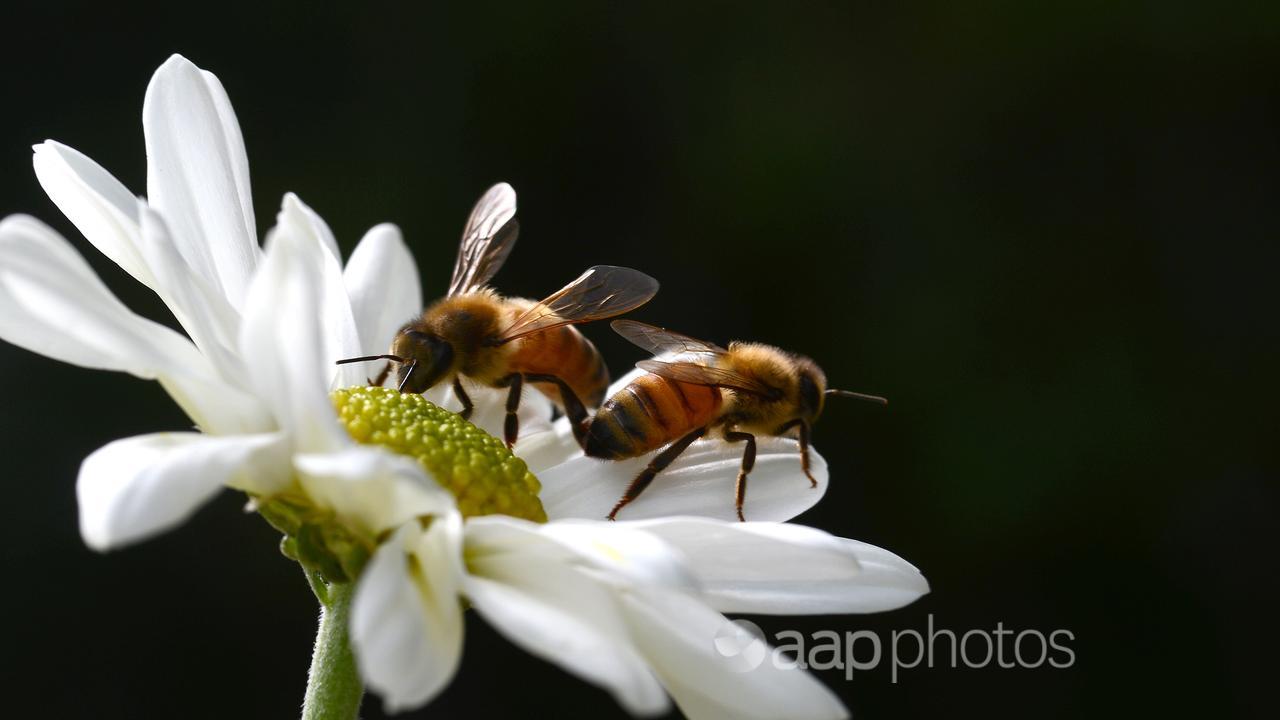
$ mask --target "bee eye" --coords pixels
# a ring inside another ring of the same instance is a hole
[[[454,353],[452,346],[441,338],[414,330],[406,330],[397,340],[398,353],[409,362],[402,363],[398,370],[402,391],[420,393],[436,385],[452,368]]]

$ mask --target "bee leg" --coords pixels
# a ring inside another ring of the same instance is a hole
[[[745,432],[725,431],[724,438],[730,442],[746,441],[746,446],[735,486],[735,507],[739,521],[744,521],[743,508],[745,497],[747,476],[753,468],[756,454],[756,440],[754,435]]]
[[[510,388],[506,404],[506,414],[504,424],[504,439],[509,449],[513,447],[518,437],[519,431],[518,409],[520,405],[524,376],[518,373],[513,373],[502,380],[502,383]]]
[[[374,380],[369,380],[370,385],[379,387],[383,385],[390,373],[391,369],[391,363],[386,363],[383,368],[378,374]]]
[[[565,413],[569,419],[574,436],[579,445],[585,447],[586,428],[589,422],[588,415],[584,405],[580,399],[564,380],[556,376],[547,374],[526,374],[525,379],[531,382],[546,382],[555,384],[560,391]]]
[[[669,446],[655,457],[649,464],[631,483],[626,490],[623,496],[609,513],[607,519],[613,521],[621,509],[636,499],[647,487],[658,473],[667,467],[696,440],[703,436],[707,431],[707,427],[701,427],[687,434]]]
[[[802,470],[811,483],[811,489],[817,487],[817,481],[812,475],[810,469],[810,453],[809,449],[810,437],[810,426],[804,419],[794,419],[781,426],[775,434],[781,436],[794,427],[798,427],[801,465]]]
[[[460,378],[455,376],[453,382],[453,389],[456,396],[463,406],[462,410],[458,414],[463,420],[468,420],[473,410],[474,406],[472,401],[460,382]]]
[[[806,422],[802,420],[798,422],[801,465],[803,472],[810,481],[811,485],[811,489],[816,488],[818,484],[816,480],[812,475],[810,471],[810,425]]]

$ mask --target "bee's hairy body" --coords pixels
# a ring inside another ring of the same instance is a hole
[[[724,403],[722,391],[718,388],[679,382],[648,373],[638,377],[602,405],[587,429],[584,451],[590,457],[615,460],[639,456],[663,446],[694,429],[708,425],[715,420]]]
[[[339,364],[380,360],[391,361],[370,383],[383,385],[394,367],[398,390],[418,394],[445,382],[451,382],[463,419],[468,419],[475,406],[460,379],[507,391],[503,437],[510,448],[519,438],[519,410],[525,385],[531,384],[558,405],[569,419],[575,437],[580,443],[588,420],[588,408],[602,403],[609,383],[608,371],[597,349],[573,325],[617,317],[648,302],[658,292],[659,282],[638,270],[610,265],[594,265],[568,284],[540,301],[503,297],[486,286],[507,259],[518,236],[515,192],[507,183],[495,184],[479,198],[466,222],[447,293],[397,332],[388,353],[340,359]]]
[[[419,392],[437,383],[460,375],[485,386],[500,387],[511,374],[554,375],[562,379],[588,405],[598,407],[609,384],[609,376],[602,357],[594,345],[573,326],[565,325],[534,333],[503,343],[496,342],[504,330],[520,315],[536,305],[534,301],[521,298],[506,298],[486,287],[464,294],[443,298],[427,308],[419,319],[406,326],[393,343],[392,353],[418,362],[419,366],[409,376],[411,384],[419,375],[432,383],[419,389],[415,386],[409,389]],[[444,355],[416,352],[413,341],[415,333],[446,343],[453,351]],[[563,407],[559,389],[550,383],[538,383],[534,386]],[[408,370],[402,364],[401,379]]]
[[[682,382],[645,373],[605,402],[588,428],[585,452],[588,456],[610,459],[637,457],[670,443],[699,428],[717,428],[721,433],[738,432],[765,435],[779,434],[782,427],[799,418],[811,422],[821,411],[826,380],[821,370],[810,360],[765,344],[733,342],[724,354],[714,359],[713,364],[778,390],[777,397],[768,397],[705,385]]]

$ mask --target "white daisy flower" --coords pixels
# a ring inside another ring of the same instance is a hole
[[[187,336],[131,312],[104,285],[64,238],[31,217],[15,216],[0,222],[0,339],[79,366],[127,372],[160,382],[192,419],[198,432],[159,433],[112,442],[85,460],[77,483],[82,535],[100,551],[140,540],[180,523],[224,485],[249,493],[264,516],[286,531],[298,558],[348,600],[357,577],[349,627],[362,676],[392,710],[423,705],[451,679],[462,646],[464,601],[518,645],[604,688],[634,714],[662,713],[672,697],[689,717],[842,717],[845,711],[825,687],[800,670],[765,663],[747,673],[714,650],[725,612],[782,613],[870,612],[902,606],[928,590],[918,570],[887,551],[781,522],[733,523],[731,490],[739,453],[725,442],[696,442],[615,524],[601,520],[646,459],[610,464],[583,457],[564,423],[550,424],[550,404],[533,389],[526,393],[516,460],[495,440],[415,397],[366,386],[359,368],[334,366],[336,359],[381,351],[421,304],[414,262],[393,225],[371,229],[343,269],[333,236],[320,217],[289,194],[263,250],[258,246],[243,144],[231,105],[216,78],[175,55],[155,73],[144,102],[149,201],[140,200],[88,157],[51,140],[36,147],[35,167],[42,186],[92,244],[165,300]],[[828,468],[814,452],[815,491],[801,473],[795,441],[761,439],[747,513],[753,520],[786,521],[816,502],[825,490]],[[494,434],[502,425],[504,394],[475,387],[473,423]],[[457,409],[451,389],[428,392],[439,405]],[[345,644],[345,624],[334,635]]]
[[[94,246],[162,297],[191,339],[131,312],[115,298],[65,240],[35,219],[19,216],[5,219],[0,233],[0,337],[25,348],[80,366],[121,371],[160,381],[202,432],[169,432],[119,440],[94,453],[83,464],[77,486],[83,536],[89,546],[102,550],[136,541],[180,523],[226,484],[264,498],[301,492],[321,507],[335,507],[334,489],[294,471],[286,460],[296,454],[369,454],[332,424],[332,407],[314,388],[362,381],[356,369],[335,369],[332,361],[364,346],[385,347],[399,325],[390,317],[411,315],[421,304],[416,267],[395,226],[381,225],[366,233],[343,272],[334,238],[322,220],[293,195],[286,196],[273,235],[280,249],[314,264],[318,287],[299,287],[294,277],[266,264],[256,236],[245,152],[233,111],[218,79],[177,55],[158,68],[147,90],[143,113],[148,159],[148,201],[141,201],[86,155],[50,140],[35,147],[35,173],[50,196]],[[423,497],[399,509],[383,508],[352,520],[380,530],[413,515],[412,507],[437,505]],[[296,325],[280,323],[286,304],[324,317],[325,334],[312,338]],[[387,483],[404,474],[404,460],[387,453],[375,462]],[[366,337],[356,332],[358,316]]]

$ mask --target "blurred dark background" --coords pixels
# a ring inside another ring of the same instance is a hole
[[[254,4],[247,12],[177,3],[144,11],[119,4],[9,3],[0,53],[0,214],[32,212],[71,237],[130,306],[157,319],[168,317],[152,295],[94,252],[44,196],[30,168],[30,144],[53,137],[92,156],[138,193],[146,191],[140,103],[152,70],[175,50],[220,76],[236,107],[248,147],[260,232],[269,228],[283,192],[293,190],[327,219],[348,253],[366,227],[394,220],[415,250],[428,296],[445,288],[464,214],[490,182],[508,180],[519,190],[523,240],[496,283],[511,294],[541,295],[595,262],[636,266],[661,278],[664,291],[636,316],[712,339],[756,338],[812,355],[837,385],[891,397],[888,410],[851,403],[831,406],[814,437],[834,469],[829,495],[800,521],[893,549],[924,569],[934,592],[908,609],[870,617],[756,618],[767,631],[859,630],[954,629],[1071,630],[1074,668],[911,670],[820,674],[860,718],[1182,715],[1268,716],[1275,656],[1277,459],[1276,195],[1280,190],[1280,5],[1171,3],[695,4],[657,8],[594,3],[426,5],[411,12],[391,5]],[[5,710],[25,717],[296,717],[317,613],[301,574],[275,552],[275,535],[230,492],[178,530],[126,551],[96,556],[78,538],[73,484],[79,460],[111,438],[188,426],[158,386],[119,375],[70,368],[0,344],[0,371],[7,380],[0,420],[4,489],[0,512]],[[608,696],[517,650],[471,616],[463,668],[449,691],[414,718],[501,715],[622,716]],[[639,355],[599,327],[591,333],[617,369]]]

